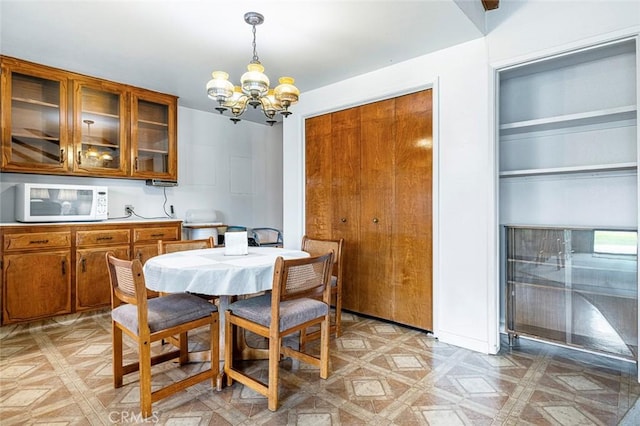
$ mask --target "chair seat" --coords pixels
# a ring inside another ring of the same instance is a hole
[[[195,320],[209,316],[213,312],[217,311],[217,307],[213,304],[193,295],[185,293],[176,293],[148,300],[148,323],[151,333],[161,330],[170,328]],[[137,335],[139,334],[138,319],[138,311],[136,305],[126,304],[113,309],[112,314],[113,319]]]
[[[279,322],[280,332],[304,323],[310,320],[326,315],[329,309],[327,305],[321,301],[309,298],[302,298],[280,302],[280,320]],[[271,294],[265,294],[260,296],[240,300],[230,304],[228,308],[233,314],[269,328],[271,320],[271,308],[272,298]]]

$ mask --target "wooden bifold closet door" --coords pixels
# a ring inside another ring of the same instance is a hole
[[[306,234],[320,238],[345,238],[345,266],[343,274],[343,308],[427,330],[432,330],[432,90],[426,90],[312,118],[306,120]]]

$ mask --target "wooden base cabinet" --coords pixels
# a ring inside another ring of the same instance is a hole
[[[76,231],[75,270],[75,287],[76,291],[75,300],[76,311],[84,311],[110,305],[111,293],[107,268],[105,266],[105,253],[110,251],[120,258],[130,259],[130,229],[97,228],[93,227],[87,229],[81,228]]]
[[[157,253],[157,239],[178,240],[181,235],[181,221],[175,221],[116,224],[32,225],[0,226],[2,270],[2,325],[32,321],[59,315],[102,308],[110,305],[110,287],[104,254],[110,251],[123,258],[130,258],[135,248],[139,254],[141,248],[134,245],[134,241],[144,241],[149,250],[141,257],[143,261]]]
[[[156,224],[155,226],[139,227],[135,227],[133,230],[133,256],[141,261],[143,265],[149,258],[157,255],[158,251],[157,241],[160,240],[168,241],[179,240],[181,239],[181,228],[172,225],[162,226]]]
[[[2,273],[2,308],[3,324],[26,321],[72,312],[71,295],[72,288],[71,233],[69,229],[51,230],[40,229],[35,232],[28,233],[18,229],[17,233],[5,234],[3,240]]]
[[[345,265],[343,275],[343,308],[427,330],[432,329],[432,129],[432,90],[427,90],[403,96],[308,119],[306,125],[306,234],[317,238],[345,238]]]

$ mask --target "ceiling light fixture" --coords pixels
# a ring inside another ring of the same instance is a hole
[[[270,80],[264,73],[264,68],[259,60],[256,49],[256,26],[264,22],[264,16],[255,12],[247,12],[244,16],[245,22],[252,26],[253,38],[253,58],[247,67],[248,71],[242,75],[240,86],[235,86],[228,80],[229,74],[223,71],[213,71],[211,80],[206,85],[208,97],[218,102],[219,106],[215,108],[221,114],[228,110],[234,115],[230,119],[235,123],[241,120],[237,118],[244,113],[249,105],[256,109],[259,105],[266,116],[268,124],[272,125],[277,121],[273,118],[279,113],[286,117],[292,113],[287,109],[299,99],[299,90],[293,85],[294,79],[290,77],[282,77],[278,80],[280,84],[273,89],[269,88]]]

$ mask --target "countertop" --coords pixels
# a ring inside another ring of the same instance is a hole
[[[139,223],[139,224],[150,223],[169,223],[182,222],[182,219],[164,218],[123,218],[119,219],[112,219],[97,221],[84,221],[62,222],[8,222],[0,223],[0,227],[10,227],[33,226],[46,226],[93,225],[99,226],[100,225],[134,224]]]

